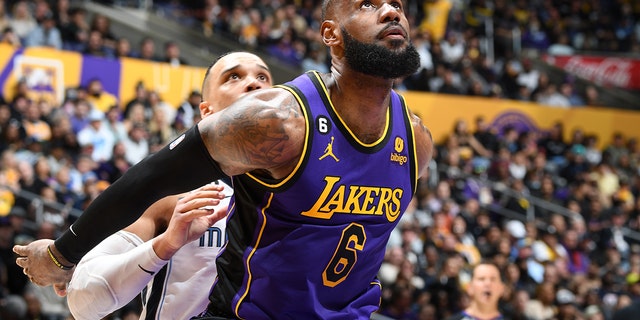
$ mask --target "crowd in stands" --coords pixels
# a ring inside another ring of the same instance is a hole
[[[527,101],[564,108],[589,105],[603,105],[598,92],[593,86],[577,86],[574,78],[550,79],[550,75],[533,64],[531,59],[546,53],[557,55],[568,55],[580,52],[615,54],[640,55],[640,6],[635,1],[563,0],[531,1],[479,0],[429,0],[406,2],[406,12],[413,25],[412,38],[421,55],[420,71],[397,84],[400,89],[500,98]],[[202,24],[205,34],[214,34],[231,37],[250,49],[259,49],[285,62],[309,70],[327,71],[329,65],[328,56],[320,40],[318,31],[321,17],[320,0],[278,1],[241,1],[208,0],[204,7],[183,2],[181,7],[173,1],[155,1],[170,16],[177,16],[184,22],[186,16],[192,17],[191,24],[198,27]],[[444,21],[444,27],[432,26],[439,21]],[[166,2],[171,6],[161,6]]]
[[[384,288],[380,315],[395,319],[445,319],[466,307],[468,300],[463,290],[470,278],[471,268],[483,259],[499,265],[507,288],[500,306],[507,319],[610,319],[615,310],[640,299],[640,152],[637,136],[597,137],[580,128],[564,128],[561,121],[547,131],[521,131],[511,126],[498,131],[480,113],[473,124],[459,120],[445,139],[439,139],[428,177],[421,179],[417,195],[392,234],[379,276]],[[54,238],[73,221],[72,208],[80,211],[127,169],[198,121],[199,92],[192,92],[179,107],[167,104],[156,92],[139,83],[133,100],[121,101],[103,90],[100,78],[76,88],[68,88],[62,105],[30,98],[25,82],[17,82],[13,98],[0,101],[0,319],[10,319],[11,314],[28,314],[21,319],[66,319],[69,315],[64,298],[57,297],[50,288],[34,287],[16,264],[11,246],[43,238]],[[491,65],[477,42],[482,35],[481,18],[494,17],[495,29],[517,27],[538,32],[522,44],[545,51],[564,34],[570,35],[569,49],[624,52],[638,52],[638,7],[631,2],[578,0],[573,1],[494,1],[492,11],[484,0],[462,5],[456,1],[451,9],[448,31],[439,42],[418,26],[426,14],[421,7],[410,15],[416,26],[415,42],[423,56],[423,69],[416,75],[426,82],[407,77],[403,88],[449,93],[486,95],[525,100],[558,99],[546,94],[552,80],[533,69],[529,60],[516,57],[504,46]],[[0,1],[0,25],[4,31],[1,40],[16,46],[45,45],[110,58],[125,56],[183,64],[176,43],[166,43],[167,57],[157,57],[152,39],[146,38],[135,53],[127,39],[110,33],[108,19],[97,14],[90,19],[85,10],[72,8],[63,0],[49,6],[46,1]],[[208,32],[232,34],[250,48],[260,47],[298,66],[321,70],[327,67],[326,53],[317,38],[320,2],[309,0],[297,5],[272,6],[273,1],[208,1],[206,10],[193,10],[194,27],[204,20]],[[569,98],[578,105],[591,102],[584,95]],[[570,82],[556,83],[563,93]]]

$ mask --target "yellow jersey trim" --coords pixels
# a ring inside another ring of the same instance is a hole
[[[281,88],[286,90],[292,94],[296,99],[302,110],[303,115],[305,119],[305,135],[303,149],[299,160],[292,172],[283,179],[277,183],[273,184],[268,183],[250,173],[246,173],[246,175],[262,185],[269,188],[279,188],[291,179],[297,172],[301,166],[305,158],[307,151],[309,143],[310,130],[309,125],[309,116],[307,110],[307,106],[304,105],[302,100],[296,92],[290,88],[282,85],[276,85],[275,87]]]
[[[246,268],[248,276],[248,279],[246,285],[246,289],[239,299],[235,307],[234,312],[239,319],[243,319],[239,315],[239,308],[241,304],[247,295],[249,293],[252,281],[252,275],[250,265],[250,261],[252,257],[255,253],[258,247],[265,229],[267,216],[266,216],[265,211],[269,208],[274,195],[275,194],[271,193],[268,201],[266,207],[262,208],[261,212],[263,219],[263,223],[260,228],[260,232],[259,233],[256,242],[252,245],[254,246],[247,258],[246,264]]]
[[[379,139],[369,144],[362,142],[353,132],[346,124],[337,111],[328,93],[328,91],[324,83],[317,72],[315,70],[313,73],[322,87],[324,95],[329,103],[331,108],[338,119],[344,127],[348,131],[350,135],[356,142],[365,147],[371,147],[375,146],[383,141],[387,135],[390,126],[389,125],[391,108],[389,104],[387,109],[386,120],[384,131]]]

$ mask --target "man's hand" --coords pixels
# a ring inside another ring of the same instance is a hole
[[[66,261],[55,249],[54,240],[48,239],[43,239],[34,241],[25,246],[17,245],[13,247],[13,251],[20,256],[16,260],[17,264],[22,267],[24,272],[34,284],[41,286],[66,283],[70,280],[74,270],[63,270],[54,263],[47,251],[47,247],[50,245],[52,250],[58,259],[66,263]]]
[[[223,207],[217,206],[224,197],[222,186],[210,184],[187,194],[177,202],[173,214],[166,231],[158,236],[154,241],[153,246],[154,250],[159,257],[164,260],[170,259],[176,251],[186,244],[198,238],[212,225],[219,220],[225,217],[227,213],[227,206]]]

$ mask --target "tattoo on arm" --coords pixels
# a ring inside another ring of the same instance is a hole
[[[304,120],[300,111],[300,107],[295,99],[290,95],[281,93],[267,100],[257,99],[251,99],[241,108],[234,108],[233,112],[222,112],[215,135],[217,139],[225,149],[221,154],[220,159],[222,163],[238,167],[254,169],[267,169],[283,165],[292,159],[291,153],[295,152],[295,148],[300,138],[300,129],[304,135]]]

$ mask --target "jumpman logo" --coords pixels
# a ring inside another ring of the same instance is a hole
[[[332,146],[334,141],[334,137],[332,135],[331,139],[331,143],[330,141],[324,151],[325,153],[318,159],[321,160],[325,158],[325,157],[330,156],[337,162],[341,161],[333,154],[333,150]]]

